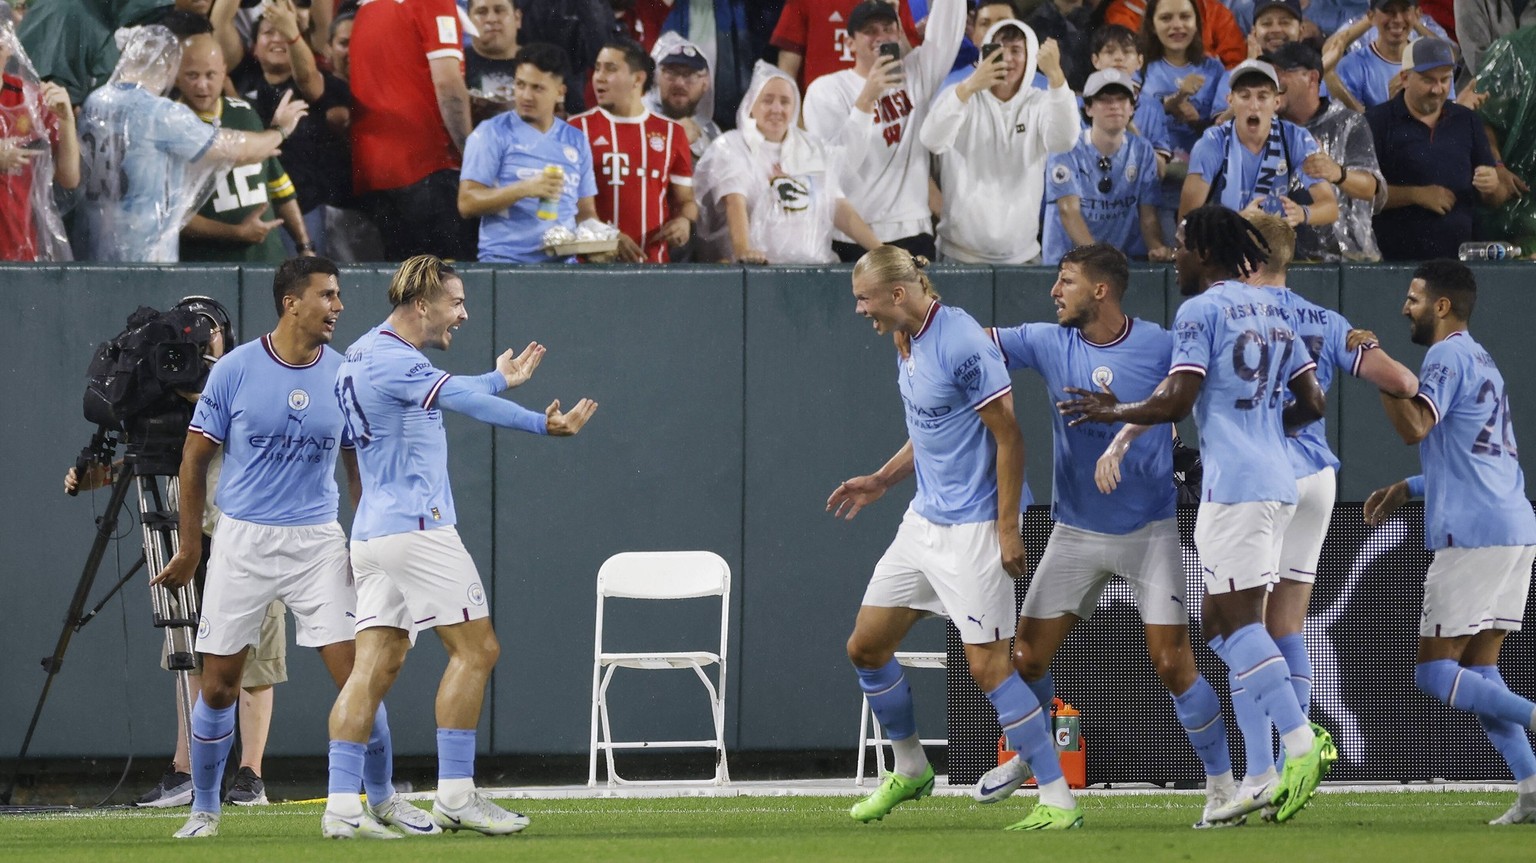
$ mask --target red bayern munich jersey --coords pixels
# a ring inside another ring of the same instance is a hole
[[[459,169],[461,156],[442,121],[428,60],[450,56],[463,63],[458,10],[453,0],[363,0],[355,19],[350,58],[352,107],[353,179],[356,193],[406,187],[437,171]]]
[[[612,224],[641,245],[649,262],[665,263],[669,260],[666,244],[659,238],[647,243],[647,239],[675,214],[671,213],[669,185],[692,186],[693,164],[688,138],[680,124],[647,111],[633,118],[618,117],[598,108],[572,117],[570,122],[584,132],[590,144],[597,183],[596,207],[599,218]]]
[[[847,18],[861,0],[786,0],[770,41],[771,46],[801,54],[803,59],[798,81],[802,94],[812,81],[824,75],[854,67],[855,63],[847,29]],[[921,37],[913,23],[908,5],[901,2],[898,12],[901,24],[910,44],[915,46],[921,43]]]

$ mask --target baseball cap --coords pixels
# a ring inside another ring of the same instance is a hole
[[[1255,19],[1271,8],[1282,8],[1289,12],[1299,20],[1305,20],[1301,6],[1300,0],[1260,0],[1254,7],[1253,15]]]
[[[1322,72],[1323,64],[1321,56],[1316,47],[1305,41],[1288,42],[1276,49],[1263,55],[1259,58],[1269,63],[1277,70],[1291,71],[1302,69]]]
[[[1281,86],[1275,68],[1269,63],[1262,60],[1246,60],[1231,69],[1229,78],[1232,88],[1236,88],[1243,77],[1261,76],[1274,85],[1278,91]]]
[[[657,66],[664,66],[668,65],[681,66],[697,71],[704,71],[708,69],[708,61],[692,44],[680,44],[658,59]]]
[[[1410,43],[1403,52],[1402,70],[1422,73],[1436,68],[1456,66],[1454,55],[1450,42],[1434,37],[1424,37]]]
[[[1370,0],[1369,7],[1372,10],[1377,10],[1383,8],[1390,3],[1397,2],[1401,2],[1411,6],[1419,6],[1418,0]]]
[[[1110,68],[1097,71],[1090,75],[1085,83],[1082,97],[1086,100],[1092,99],[1108,87],[1117,87],[1123,89],[1134,99],[1137,93],[1137,88],[1131,76],[1117,69]]]
[[[895,22],[899,20],[894,6],[882,0],[865,0],[860,3],[849,13],[846,30],[851,35],[856,34],[868,24],[881,20]]]

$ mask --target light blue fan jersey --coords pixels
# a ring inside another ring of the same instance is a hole
[[[1171,334],[1154,323],[1127,317],[1125,331],[1113,341],[1100,345],[1085,339],[1079,329],[1050,323],[1032,323],[992,331],[1009,367],[1033,368],[1043,376],[1054,433],[1053,516],[1058,522],[1083,530],[1116,535],[1129,534],[1152,522],[1175,516],[1176,490],[1173,483],[1171,431],[1166,424],[1151,428],[1132,443],[1121,465],[1122,483],[1108,496],[1098,491],[1094,478],[1097,460],[1123,424],[1082,423],[1074,427],[1055,408],[1056,401],[1066,397],[1065,386],[1098,392],[1100,383],[1108,385],[1122,402],[1139,401],[1148,397],[1166,375],[1174,343]]]
[[[965,524],[998,520],[996,442],[977,412],[981,407],[1012,392],[1009,376],[998,347],[972,317],[963,310],[934,302],[920,331],[912,337],[910,357],[898,359],[898,378],[909,438],[914,448],[917,492],[911,507],[927,520],[939,524]],[[1021,506],[1030,503],[1028,485],[1023,486]]]
[[[1511,546],[1536,545],[1536,517],[1525,491],[1505,383],[1491,356],[1466,332],[1456,332],[1429,348],[1421,368],[1419,394],[1435,415],[1437,421],[1420,445],[1420,457],[1425,479],[1425,539],[1427,548]]]
[[[1196,372],[1205,378],[1194,408],[1204,474],[1202,501],[1229,504],[1256,501],[1297,502],[1295,476],[1288,457],[1282,418],[1289,382],[1316,366],[1305,346],[1300,344],[1281,303],[1264,290],[1233,281],[1221,281],[1183,302],[1176,315],[1175,344],[1170,372]]]
[[[345,433],[342,412],[333,395],[334,377],[343,360],[339,352],[324,346],[314,361],[301,367],[285,363],[272,348],[270,334],[237,347],[213,365],[188,429],[224,447],[224,460],[214,502],[228,517],[264,525],[293,526],[324,524],[337,520],[339,494],[334,469],[339,449],[353,446]]]

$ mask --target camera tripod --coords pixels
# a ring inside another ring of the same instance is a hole
[[[105,512],[97,520],[96,534],[68,608],[62,628],[52,654],[40,661],[47,675],[16,760],[15,770],[0,798],[0,804],[9,805],[54,680],[62,668],[64,655],[73,637],[145,566],[150,575],[158,574],[178,549],[179,466],[187,422],[183,415],[139,421],[125,437],[127,445],[122,465],[114,482]],[[191,583],[173,590],[157,585],[150,588],[154,626],[163,630],[169,668],[176,675],[178,700],[184,709],[184,726],[189,726],[194,696],[189,678],[195,667],[194,639],[199,620],[197,588]],[[132,488],[136,492],[143,550],[137,561],[93,608],[86,610],[95,579],[109,543],[116,539],[119,517]],[[76,475],[82,483],[92,466],[109,466],[118,443],[118,433],[102,426],[76,462]],[[188,741],[191,737],[190,727],[185,727]]]

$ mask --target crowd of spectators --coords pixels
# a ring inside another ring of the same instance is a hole
[[[1052,264],[1077,245],[1107,241],[1142,260],[1170,261],[1177,219],[1206,202],[1275,213],[1297,229],[1300,261],[1410,260],[1449,254],[1474,237],[1532,244],[1536,231],[1522,174],[1536,157],[1536,117],[1522,108],[1536,57],[1536,5],[1487,0],[1323,0],[432,0],[53,0],[19,11],[0,1],[0,260],[267,261],[318,253],[340,261],[399,260],[417,254],[515,264],[587,261],[797,263],[849,262],[882,243],[961,263]]]

